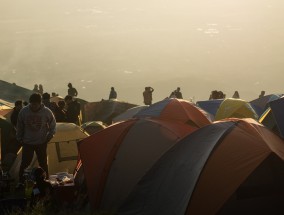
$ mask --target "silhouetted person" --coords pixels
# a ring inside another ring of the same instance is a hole
[[[23,103],[22,100],[17,100],[15,103],[15,108],[14,106],[13,111],[10,117],[11,122],[15,129],[16,129],[18,116],[20,111],[23,107]]]
[[[47,174],[46,173],[41,167],[38,167],[33,169],[31,174],[34,182],[34,185],[32,189],[30,204],[31,208],[33,208],[37,203],[42,201],[45,205],[52,201],[53,195],[53,188],[50,182],[48,181],[46,181]]]
[[[176,98],[181,99],[183,99],[182,92],[181,94],[180,87],[177,87],[176,91],[175,89],[175,94]]]
[[[43,88],[42,84],[39,84],[39,92],[42,96],[43,94]]]
[[[263,97],[265,95],[265,91],[261,91],[261,95],[260,93],[259,98]]]
[[[66,112],[64,108],[65,108],[65,101],[59,101],[58,103],[58,107],[55,113],[55,117],[57,122],[67,122]]]
[[[53,112],[54,116],[57,108],[58,108],[56,103],[55,102],[51,102],[50,99],[50,94],[48,93],[44,93],[42,96],[42,103]]]
[[[114,88],[115,87],[111,87],[111,90],[109,95],[109,99],[117,99],[117,93]]]
[[[51,140],[55,133],[56,129],[56,123],[55,118],[51,110],[43,105],[42,102],[41,96],[39,93],[35,93],[30,96],[29,100],[30,104],[21,110],[18,116],[17,128],[16,135],[17,139],[22,146],[22,158],[19,173],[19,183],[17,188],[24,188],[24,183],[25,179],[23,174],[25,169],[29,166],[33,158],[33,156],[35,151],[39,164],[48,175],[47,154],[47,143]]]
[[[78,93],[76,89],[76,88],[73,87],[71,83],[69,83],[68,86],[68,95],[72,96],[73,97],[78,95]]]
[[[210,95],[209,100],[216,99],[223,99],[227,96],[221,91],[213,90],[215,91],[212,91]]]
[[[73,97],[69,95],[67,95],[64,100],[67,105],[66,113],[67,121],[67,122],[72,123],[74,123],[78,125],[81,123],[79,123],[80,107],[80,103],[78,101],[74,100],[73,101]]]
[[[35,93],[39,93],[39,88],[37,84],[35,84],[33,90]]]
[[[152,94],[154,90],[152,87],[145,87],[145,91],[143,92],[144,104],[147,105],[151,105],[152,103]]]
[[[235,91],[232,97],[233,98],[239,99],[240,97],[238,91]]]

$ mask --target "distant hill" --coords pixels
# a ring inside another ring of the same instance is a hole
[[[13,83],[9,83],[5,81],[1,80],[0,81],[0,99],[13,103],[17,100],[19,100],[28,101],[30,96],[33,92],[33,91],[26,88],[24,88]]]

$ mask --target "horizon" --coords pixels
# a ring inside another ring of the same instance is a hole
[[[118,100],[129,102],[141,105],[143,100],[142,92],[146,86],[154,87],[153,102],[159,101],[170,95],[173,90],[180,86],[184,99],[207,100],[212,90],[223,91],[229,99],[237,89],[241,98],[248,101],[257,98],[263,89],[267,94],[283,93],[282,81],[284,76],[282,70],[284,66],[284,50],[282,40],[284,33],[283,14],[284,4],[281,0],[249,1],[217,0],[213,3],[208,0],[196,1],[179,0],[175,2],[158,0],[141,2],[132,0],[112,1],[99,1],[83,0],[79,2],[74,0],[65,0],[48,2],[35,0],[15,3],[7,0],[3,0],[0,10],[0,62],[1,79],[32,90],[35,84],[42,84],[45,92],[55,92],[64,97],[67,93],[67,85],[70,81],[78,91],[78,97],[90,101],[97,101],[108,98],[111,86],[115,88],[118,94]]]

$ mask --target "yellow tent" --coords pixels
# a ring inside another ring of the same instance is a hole
[[[258,119],[258,116],[254,110],[249,103],[241,99],[227,98],[229,99],[225,99],[221,104],[215,116],[215,120],[219,120],[227,118],[249,118]]]
[[[54,174],[58,172],[66,172],[73,173],[75,168],[78,156],[77,142],[83,139],[89,135],[85,133],[80,129],[80,127],[72,123],[56,123],[56,134],[48,144],[47,151],[48,156],[48,160],[49,174]],[[22,152],[20,150],[14,163],[10,170],[10,175],[14,178],[18,178],[18,174],[21,162]],[[33,160],[29,168],[34,167],[38,165],[35,153]]]

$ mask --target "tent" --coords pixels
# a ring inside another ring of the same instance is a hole
[[[84,171],[90,202],[94,209],[117,208],[124,200],[139,180],[162,154],[174,145],[179,140],[187,134],[196,130],[197,128],[183,123],[156,119],[132,119],[111,125],[105,129],[92,135],[78,143],[78,147]]]
[[[258,116],[254,110],[249,103],[241,99],[240,99],[228,98],[230,99],[225,99],[221,104],[215,116],[215,120],[219,120],[227,118],[249,118],[258,119]]]
[[[104,129],[105,128],[107,127],[100,121],[90,121],[92,122],[87,122],[81,125],[81,127],[83,131],[89,133],[87,134],[91,135],[99,131]]]
[[[281,94],[272,94],[268,95],[255,99],[251,101],[250,102],[251,105],[255,111],[258,115],[259,116],[261,116],[269,106],[268,103],[275,100],[280,98],[281,96]]]
[[[186,100],[173,98],[167,98],[163,100],[153,104],[147,108],[144,109],[135,115],[135,117],[140,118],[150,117],[153,118],[163,119],[179,121],[185,123],[187,123],[193,125],[197,127],[202,127],[211,123],[209,114],[205,111],[196,106],[195,104]]]
[[[204,127],[190,134],[181,140],[161,157],[151,168],[138,183],[119,210],[117,214],[121,215],[132,214],[161,214],[165,215],[202,214],[210,215],[217,214],[277,214],[284,209],[283,201],[284,197],[284,144],[283,140],[253,119],[230,119],[220,121]]]
[[[115,100],[103,100],[99,102],[91,102],[84,105],[84,111],[85,115],[84,122],[89,121],[101,121],[106,124],[112,124],[112,119],[125,111],[130,108],[137,106],[137,105]]]
[[[220,105],[223,101],[223,99],[211,99],[213,100],[198,101],[197,100],[196,105],[212,115],[215,116],[218,109]]]
[[[132,118],[135,117],[136,114],[148,107],[148,105],[144,105],[142,106],[138,106],[128,109],[119,115],[114,118],[113,119],[113,123],[119,122],[120,121],[124,121]]]
[[[4,159],[5,155],[11,151],[11,146],[13,141],[15,141],[15,133],[12,124],[5,119],[5,117],[0,116],[0,160]]]
[[[0,116],[5,117],[9,122],[10,120],[10,116],[12,113],[14,107],[14,103],[9,102],[2,99],[0,99]]]
[[[260,118],[259,121],[261,123],[279,135],[283,138],[284,138],[284,111],[283,113],[284,107],[284,97],[281,98],[270,102],[269,103],[270,108],[268,108]]]
[[[48,144],[47,149],[49,174],[54,174],[58,172],[66,172],[73,173],[75,167],[77,162],[78,156],[77,142],[89,136],[81,130],[80,127],[72,123],[56,123],[56,134]],[[20,150],[14,163],[10,170],[10,175],[15,178],[18,178],[18,174],[21,162],[21,158],[22,154]],[[36,161],[36,155],[35,155],[30,167],[33,167],[38,165]]]

